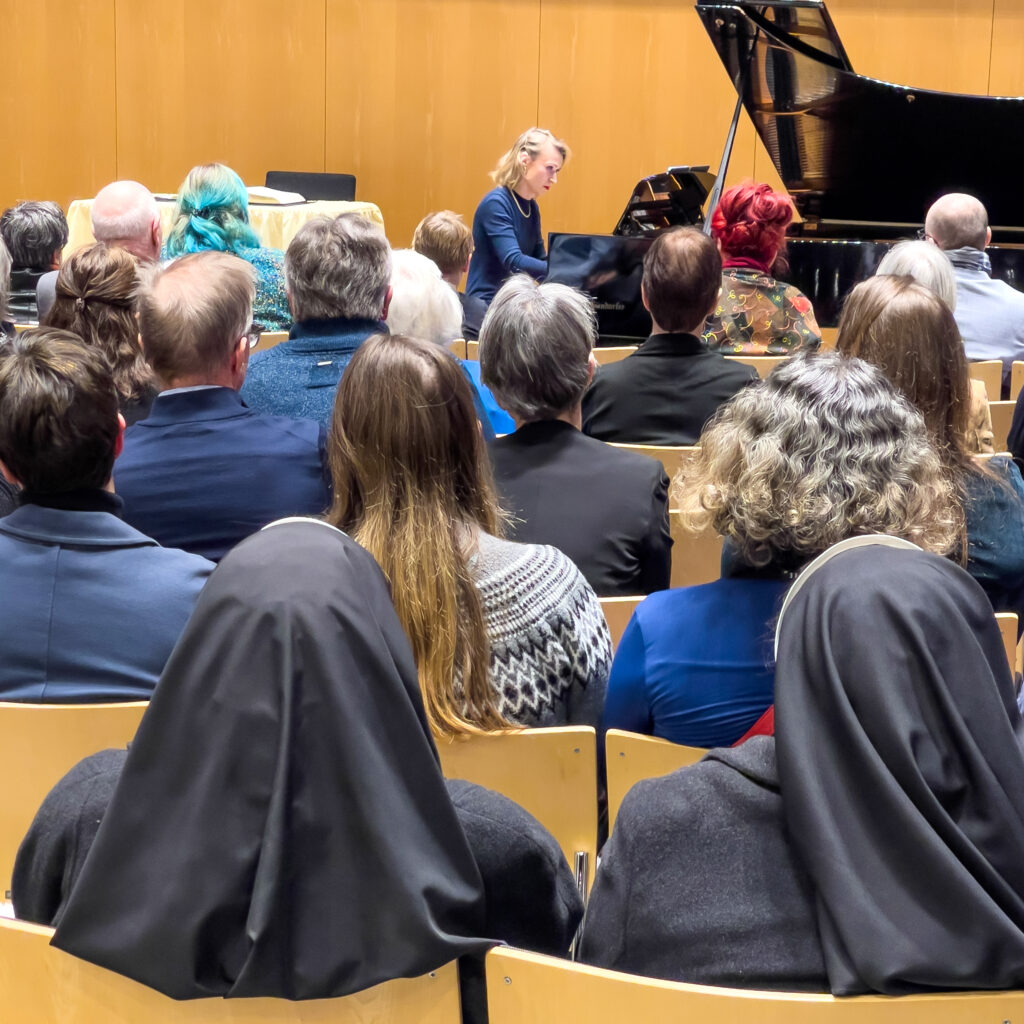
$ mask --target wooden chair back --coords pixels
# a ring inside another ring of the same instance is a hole
[[[467,357],[466,353],[467,349],[467,342],[461,338],[450,341],[447,346],[448,350],[454,355],[461,360],[465,360]]]
[[[0,703],[0,777],[8,781],[0,804],[0,890],[9,889],[17,849],[44,799],[54,785],[82,758],[107,748],[123,748],[133,739],[147,702],[74,705]]]
[[[997,401],[989,403],[993,434],[993,447],[996,452],[1006,451],[1008,435],[1012,422],[1016,403],[1012,401]],[[998,390],[994,393],[999,394]]]
[[[1011,378],[1009,399],[1015,402],[1024,386],[1024,361],[1018,360],[1014,360],[1011,366]]]
[[[704,1024],[1011,1024],[1024,1019],[1024,991],[939,993],[893,997],[869,996],[838,998],[825,994],[718,988],[657,980],[597,968],[507,947],[495,947],[485,955],[489,1024],[621,1024],[628,1021],[677,1021]]]
[[[262,351],[271,348],[288,339],[289,335],[289,331],[265,331],[260,334],[257,344],[254,348],[255,351]]]
[[[820,349],[824,351],[827,350],[833,350],[836,348],[838,333],[838,327],[819,327],[821,342]]]
[[[39,326],[38,322],[23,322],[21,323],[15,323],[14,326],[16,333],[21,333]]]
[[[608,597],[599,598],[599,601],[611,634],[612,648],[615,650],[630,619],[638,604],[643,600],[645,595],[636,596]]]
[[[469,360],[479,360],[479,340],[469,340],[465,340],[466,350],[465,358]]]
[[[1001,396],[1002,386],[1003,365],[1001,360],[983,360],[969,363],[969,374],[971,379],[982,381],[985,385],[987,393],[990,399],[997,399]]]
[[[734,354],[728,354],[724,358],[754,367],[760,378],[764,379],[778,365],[786,360],[789,356],[769,356]]]
[[[0,921],[0,983],[6,1008],[3,1018],[13,1024],[371,1024],[402,1024],[408,1020],[423,1024],[461,1024],[457,968],[454,962],[418,978],[390,981],[354,995],[332,999],[301,1001],[268,998],[236,999],[214,998],[178,1001],[116,973],[70,955],[49,945],[53,932],[48,928],[7,919]]]
[[[612,830],[619,808],[626,794],[639,780],[666,775],[680,768],[695,764],[707,753],[706,749],[675,744],[663,739],[610,728],[605,737],[609,834]]]
[[[564,852],[584,896],[589,890],[596,864],[597,821],[596,736],[594,727],[573,726],[515,731],[461,737],[454,740],[438,739],[436,743],[445,777],[465,779],[504,794],[530,813],[549,830]]]
[[[594,348],[593,352],[596,360],[599,365],[605,365],[619,361],[631,355],[636,351],[638,346],[631,345],[629,346],[609,346],[605,347],[599,346]]]
[[[670,582],[672,587],[691,586],[719,580],[723,540],[711,527],[696,535],[683,528],[679,511],[669,510],[670,530],[673,541],[671,556],[671,573]]]
[[[700,451],[699,446],[670,446],[616,443],[611,443],[616,447],[651,457],[662,463],[671,484],[678,470],[696,457]]]
[[[996,613],[996,618],[1000,631],[1011,672],[1015,674],[1022,672],[1022,650],[1018,643],[1018,628],[1019,622],[1017,613]]]

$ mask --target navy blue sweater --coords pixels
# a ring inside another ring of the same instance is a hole
[[[487,193],[480,202],[474,215],[473,226],[474,251],[468,273],[466,293],[489,303],[505,280],[514,273],[524,272],[540,280],[547,274],[547,267],[538,206],[535,200],[525,200],[514,196],[507,187],[498,187]]]

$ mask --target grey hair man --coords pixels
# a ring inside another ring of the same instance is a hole
[[[569,555],[601,597],[649,593],[669,586],[672,543],[668,525],[666,472],[656,460],[614,447],[582,434],[582,400],[596,367],[592,349],[597,338],[596,320],[590,300],[580,292],[559,284],[537,284],[531,277],[518,274],[499,290],[483,322],[480,343],[482,380],[515,422],[515,432],[495,440],[490,447],[496,483],[505,507],[513,514],[512,540],[553,545]]]
[[[36,292],[40,278],[60,266],[63,249],[68,239],[68,225],[64,214],[58,204],[50,201],[25,201],[7,209],[0,216],[0,235],[10,254],[12,262],[10,280],[9,313],[16,320],[23,322],[38,320]]]
[[[939,198],[928,210],[925,221],[925,236],[946,252],[954,268],[957,298],[954,313],[969,361],[1000,359],[1003,363],[1003,392],[1008,394],[1011,365],[1015,359],[1024,359],[1024,295],[1004,282],[992,279],[990,261],[985,251],[992,238],[985,207],[976,197],[962,193],[950,193]]]
[[[336,218],[318,217],[306,223],[291,241],[285,255],[286,290],[294,322],[288,339],[270,350],[254,352],[242,396],[254,410],[282,415],[314,419],[326,425],[331,418],[337,386],[344,370],[359,345],[372,334],[388,332],[386,321],[391,297],[391,249],[381,227],[359,214],[344,214]]]

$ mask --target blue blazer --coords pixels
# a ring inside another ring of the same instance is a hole
[[[178,547],[217,561],[233,546],[268,523],[288,515],[322,515],[330,501],[324,465],[325,428],[313,421],[258,414],[245,406],[237,392],[223,387],[158,396],[148,417],[126,430],[123,453],[114,466],[115,489],[124,501],[124,520],[165,546]]]
[[[0,699],[7,701],[92,702],[148,699],[214,565],[207,560],[178,550],[166,550],[107,511],[72,511],[25,504],[0,521],[0,562],[3,566],[0,607],[3,630],[0,640]]]

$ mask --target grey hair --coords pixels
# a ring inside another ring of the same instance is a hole
[[[352,213],[333,218],[317,217],[304,224],[289,244],[285,258],[286,282],[296,322],[318,318],[358,318],[380,320],[391,276],[391,249],[382,229],[364,216]]]
[[[93,236],[97,241],[112,242],[143,239],[148,236],[155,218],[159,217],[157,201],[150,191],[141,183],[130,180],[112,182],[99,191],[92,203],[90,213]]]
[[[462,306],[455,289],[443,280],[440,269],[431,259],[411,249],[392,251],[392,294],[387,323],[392,334],[416,337],[442,345],[462,336]]]
[[[949,193],[939,198],[928,210],[925,221],[925,230],[943,250],[953,250],[967,247],[985,249],[988,227],[988,214],[983,204],[975,197],[965,193]]]
[[[876,271],[876,275],[908,276],[935,294],[953,311],[956,307],[956,281],[951,261],[944,251],[937,246],[923,240],[901,241],[891,248],[882,259]]]
[[[64,247],[68,239],[68,227],[65,215],[57,203],[50,201],[25,201],[7,209],[0,216],[0,235],[8,248],[14,268],[50,269],[54,252]]]
[[[774,563],[796,567],[847,537],[877,533],[897,536],[942,555],[952,550],[962,523],[962,505],[929,437],[923,417],[876,366],[835,352],[795,353],[760,383],[745,389],[720,408],[701,434],[699,456],[676,477],[675,494],[685,526],[698,531],[710,526],[735,545],[744,561],[756,567]]]
[[[1,237],[0,239],[0,321],[7,319],[10,290],[10,277],[12,262],[10,254]]]
[[[484,319],[480,335],[481,379],[494,394],[500,406],[520,422],[551,419],[574,408],[581,400],[589,382],[591,353],[597,338],[597,321],[591,300],[581,292],[565,285],[552,283],[539,284],[523,274],[514,276],[499,290]]]

